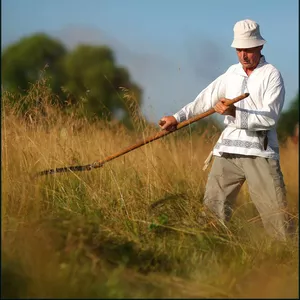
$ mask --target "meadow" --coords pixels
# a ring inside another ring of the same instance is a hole
[[[25,98],[14,106],[8,105],[12,98],[20,97],[4,92],[2,96],[2,227],[2,297],[11,298],[205,298],[298,298],[298,277],[298,146],[289,141],[280,147],[281,165],[287,188],[288,212],[295,225],[295,232],[286,243],[276,242],[266,236],[259,216],[249,197],[246,183],[239,195],[231,221],[224,227],[212,218],[204,217],[202,199],[209,170],[203,171],[203,163],[218,138],[217,134],[193,132],[190,128],[180,130],[107,163],[101,168],[84,172],[73,172],[35,177],[36,172],[51,168],[87,164],[104,158],[157,132],[159,128],[148,124],[136,115],[132,118],[137,131],[129,131],[116,123],[103,121],[90,123],[71,114],[66,115],[49,102],[52,96],[43,86],[34,85]],[[22,116],[20,103],[34,102],[37,96],[43,100],[38,109],[30,109]]]

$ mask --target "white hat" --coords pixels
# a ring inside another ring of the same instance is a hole
[[[231,45],[231,47],[244,49],[245,48],[251,48],[260,46],[266,43],[266,42],[262,37],[260,34],[259,25],[254,21],[247,19],[243,20],[236,23],[233,29],[234,33],[234,39]]]

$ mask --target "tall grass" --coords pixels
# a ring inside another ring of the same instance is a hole
[[[240,193],[232,220],[224,227],[213,219],[203,216],[202,199],[208,172],[202,171],[203,163],[218,137],[205,138],[205,134],[200,136],[187,129],[183,129],[114,160],[93,171],[52,175],[43,177],[32,177],[36,172],[51,168],[90,163],[104,158],[132,144],[137,140],[155,133],[158,129],[147,124],[136,112],[132,120],[139,132],[130,132],[117,123],[97,122],[91,123],[73,114],[64,114],[52,103],[53,96],[42,82],[37,82],[31,89],[25,99],[19,99],[14,107],[8,104],[14,96],[4,91],[2,100],[2,296],[11,298],[76,297],[121,298],[156,297],[237,298],[262,297],[298,297],[298,240],[294,237],[284,244],[274,242],[265,234],[257,212],[251,202],[245,185]],[[298,147],[290,142],[281,149],[281,164],[288,191],[289,213],[298,227]],[[21,115],[20,103],[35,103],[37,96],[41,100]]]

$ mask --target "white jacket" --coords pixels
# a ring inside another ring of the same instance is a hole
[[[229,116],[225,116],[224,123],[226,126],[213,150],[213,155],[221,156],[223,152],[245,155],[259,156],[268,158],[279,159],[279,148],[276,130],[276,125],[284,103],[285,91],[283,79],[279,71],[272,65],[266,62],[264,56],[262,56],[258,65],[248,78],[240,63],[233,65],[223,74],[216,79],[199,94],[194,101],[186,105],[174,115],[177,121],[181,122],[206,111],[213,107],[221,97],[232,99],[246,92],[251,93],[248,97],[234,104],[236,107],[236,117]],[[268,145],[266,150],[264,150],[264,138],[267,133]]]

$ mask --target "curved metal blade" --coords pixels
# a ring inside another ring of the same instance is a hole
[[[36,176],[50,175],[51,174],[67,172],[73,171],[74,172],[85,171],[89,171],[96,167],[101,167],[99,166],[95,166],[92,164],[87,164],[89,165],[79,166],[75,166],[65,167],[53,169],[45,170],[37,173]]]

